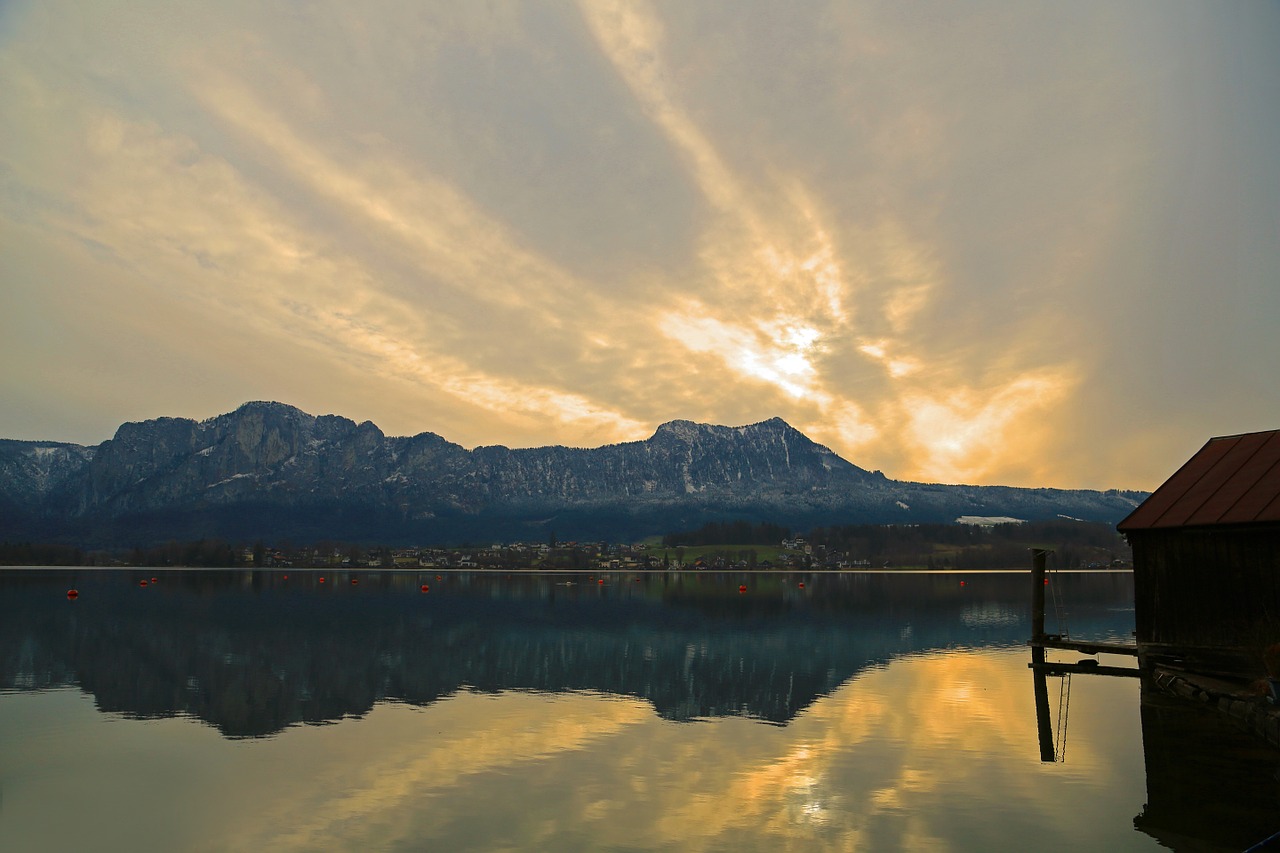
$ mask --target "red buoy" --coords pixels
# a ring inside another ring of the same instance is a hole
[[[963,580],[960,581],[960,586],[962,586],[962,587],[966,585],[966,582]]]
[[[325,584],[325,579],[322,575],[320,578],[319,576],[319,583],[323,584],[324,582]]]
[[[744,594],[747,590],[747,586],[744,584],[739,586],[739,592]]]
[[[352,578],[351,581],[351,585],[357,585],[360,583],[359,582],[358,578]]]
[[[150,583],[154,584],[158,582],[158,578],[154,577],[150,578]]]
[[[440,575],[436,575],[435,579],[438,581],[442,580]]]
[[[423,594],[429,592],[429,587],[427,584],[423,584],[422,586],[421,584],[420,590]]]
[[[78,596],[78,590],[73,588],[68,590],[66,594],[68,599],[76,599]]]
[[[805,586],[804,582],[799,582],[798,584],[798,588],[803,589]]]
[[[598,582],[599,585],[603,585],[605,583],[604,579],[600,579]]]
[[[143,579],[139,581],[139,586],[142,587],[147,587],[149,582],[145,579]]]
[[[287,581],[289,577],[288,574],[284,574],[282,579]]]

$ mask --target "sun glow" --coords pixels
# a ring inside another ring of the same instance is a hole
[[[683,312],[666,314],[659,325],[668,336],[695,353],[711,355],[740,376],[764,382],[776,387],[793,397],[825,402],[828,398],[817,386],[818,373],[811,359],[820,347],[820,333],[811,327],[785,321],[749,326],[726,322],[704,313],[699,306],[689,306]]]
[[[936,396],[923,393],[907,395],[903,402],[903,416],[920,469],[947,482],[978,482],[1011,454],[1026,459],[1028,468],[1033,470],[1046,455],[1042,449],[1049,433],[1043,421],[1046,411],[1063,399],[1075,384],[1074,377],[1065,371],[1045,371],[1021,376],[1000,386],[982,391],[970,388],[961,388]]]
[[[148,415],[226,412],[248,399],[287,399],[307,409],[368,418],[395,435],[433,430],[463,444],[596,444],[640,439],[672,417],[732,424],[778,416],[856,464],[899,478],[1107,488],[1154,486],[1190,444],[1217,429],[1265,428],[1275,406],[1265,370],[1233,370],[1228,384],[1214,354],[1237,365],[1276,364],[1275,240],[1269,131],[1275,62],[1269,6],[1199,18],[1239,54],[1232,62],[1178,63],[1187,21],[1153,32],[1134,10],[1109,4],[1071,18],[1072,39],[1055,36],[1064,20],[1050,5],[957,39],[900,5],[832,4],[741,16],[725,5],[586,0],[566,4],[374,3],[343,6],[199,4],[178,14],[159,0],[80,5],[75,16],[30,1],[5,5],[0,50],[0,169],[0,257],[5,258],[2,436],[98,443],[121,422]],[[1250,108],[1227,112],[1207,94],[1237,88]],[[1159,110],[1132,110],[1132,96],[1157,81]],[[1164,213],[1188,192],[1207,201],[1170,220]],[[1152,51],[1124,50],[1123,31],[1150,35]],[[999,64],[971,44],[999,44]],[[1196,344],[1171,347],[1170,330]],[[1226,411],[1242,425],[1214,426]]]

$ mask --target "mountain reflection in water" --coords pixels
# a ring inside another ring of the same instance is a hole
[[[0,574],[0,689],[27,690],[75,684],[94,696],[99,710],[146,718],[186,715],[206,721],[228,737],[268,737],[296,723],[320,723],[366,714],[378,701],[428,705],[460,691],[592,691],[647,700],[668,721],[739,715],[783,725],[857,673],[902,655],[956,647],[1020,646],[1029,634],[1027,576],[1019,573],[911,574],[656,573],[611,575],[454,573],[378,572],[115,570],[9,571]],[[1056,574],[1054,581],[1072,606],[1072,632],[1077,637],[1125,637],[1131,629],[1131,574]],[[66,601],[65,590],[74,584],[79,600]],[[745,594],[725,595],[741,583],[749,588]]]
[[[187,850],[937,850],[1074,850],[1242,849],[1279,828],[1275,753],[1193,717],[1204,710],[1149,695],[1135,679],[1086,675],[1050,680],[1054,761],[1042,762],[1029,656],[1028,573],[844,574],[641,574],[358,573],[44,569],[0,571],[0,849]],[[1054,574],[1050,587],[1077,639],[1124,640],[1134,628],[1130,574]]]

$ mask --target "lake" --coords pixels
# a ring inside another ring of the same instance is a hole
[[[1044,761],[1028,653],[1030,578],[1026,572],[914,573],[550,573],[121,569],[0,569],[0,849],[126,851],[321,850],[1042,850],[1244,849],[1280,829],[1275,754],[1198,707],[1165,698],[1133,678],[1086,674],[1048,679],[1051,741]],[[1134,625],[1132,575],[1100,572],[1051,575],[1049,631],[1066,626],[1073,638],[1130,642]],[[1133,666],[1132,657],[1102,656],[1103,664]]]

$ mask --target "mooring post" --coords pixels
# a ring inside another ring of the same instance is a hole
[[[1054,762],[1056,757],[1050,715],[1046,677],[1044,671],[1036,666],[1045,664],[1045,651],[1042,643],[1046,640],[1045,627],[1045,586],[1047,549],[1033,549],[1032,584],[1032,660],[1034,695],[1041,760],[1045,762]]]
[[[1046,639],[1045,630],[1045,595],[1046,561],[1047,549],[1033,549],[1032,586],[1032,635],[1031,639],[1033,643],[1042,642]]]
[[[1040,756],[1042,762],[1055,762],[1056,758],[1053,729],[1051,721],[1046,675],[1044,670],[1033,665],[1033,684]],[[1042,647],[1032,647],[1033,663],[1044,664],[1045,651]]]

